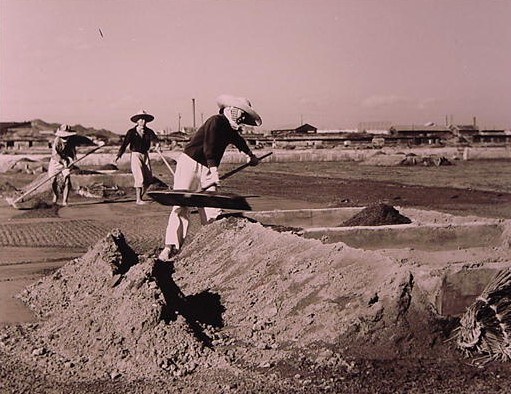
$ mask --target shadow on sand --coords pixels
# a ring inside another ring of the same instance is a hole
[[[220,296],[216,293],[211,292],[207,290],[197,294],[186,296],[184,294],[172,278],[174,272],[174,266],[172,262],[163,262],[156,260],[153,270],[153,275],[165,298],[166,306],[161,318],[167,322],[175,320],[177,314],[183,316],[192,330],[196,338],[202,342],[207,346],[211,346],[212,339],[206,335],[202,326],[206,325],[218,328],[222,328],[224,324],[222,316],[225,309],[221,303]]]

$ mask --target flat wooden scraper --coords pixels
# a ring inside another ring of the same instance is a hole
[[[194,192],[174,190],[172,191],[148,191],[147,194],[153,199],[162,205],[175,206],[210,207],[238,210],[253,210],[244,197],[234,194],[227,193],[205,192]]]

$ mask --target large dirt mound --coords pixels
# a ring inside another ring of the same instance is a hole
[[[197,293],[206,289],[212,289],[220,294],[224,308],[225,333],[247,349],[264,349],[261,354],[244,350],[247,357],[270,362],[283,355],[271,349],[292,351],[299,349],[336,349],[337,354],[361,354],[365,357],[392,357],[411,354],[419,348],[427,352],[438,336],[439,321],[423,288],[438,285],[440,278],[415,272],[413,268],[379,253],[350,248],[344,244],[322,244],[319,240],[305,239],[291,233],[277,233],[259,224],[233,218],[229,218],[210,225],[196,235],[194,239],[182,252],[176,265],[176,283],[187,293]]]
[[[370,206],[364,209],[351,218],[342,223],[341,226],[379,226],[384,225],[407,224],[411,223],[411,220],[407,217],[401,214],[393,207],[383,203],[379,203]]]
[[[20,297],[44,320],[8,335],[16,339],[18,356],[30,363],[35,363],[47,373],[76,375],[84,378],[121,377],[131,380],[162,376],[181,376],[209,366],[222,368],[239,367],[266,368],[293,360],[302,360],[345,371],[352,367],[346,357],[389,358],[423,355],[439,349],[434,345],[446,339],[441,324],[424,289],[440,282],[439,278],[379,254],[350,248],[343,244],[322,244],[319,240],[305,239],[291,233],[279,232],[240,218],[230,217],[201,228],[176,259],[175,266],[161,263],[150,257],[136,255],[118,231],[111,233],[80,258],[68,263],[52,275],[42,279],[25,290]]]
[[[130,380],[152,377],[165,373],[174,376],[181,376],[191,372],[200,366],[219,365],[223,362],[207,347],[208,343],[198,333],[196,321],[187,321],[188,315],[183,307],[183,313],[176,312],[184,301],[180,299],[181,294],[173,283],[171,265],[159,265],[152,259],[139,258],[125,242],[122,233],[114,231],[83,256],[68,263],[52,275],[42,279],[25,290],[21,295],[22,300],[44,320],[27,334],[27,339],[34,344],[28,350],[28,355],[34,356],[47,372],[65,371],[87,377],[121,376]]]

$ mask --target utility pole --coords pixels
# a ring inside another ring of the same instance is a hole
[[[181,113],[178,113],[178,132],[182,131],[181,130]]]
[[[193,128],[195,131],[196,126],[195,109],[195,98],[192,98],[192,103],[193,119]]]

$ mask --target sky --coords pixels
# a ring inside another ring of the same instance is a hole
[[[130,117],[143,108],[156,118],[150,125],[155,130],[177,130],[178,126],[193,126],[193,99],[196,127],[218,111],[215,100],[220,93],[247,97],[263,119],[262,130],[296,127],[306,122],[320,129],[356,128],[362,122],[389,122],[395,125],[438,123],[472,124],[474,116],[481,127],[511,128],[511,0],[111,0],[0,0],[0,122],[40,119],[49,122],[107,129],[121,134],[131,127]]]

